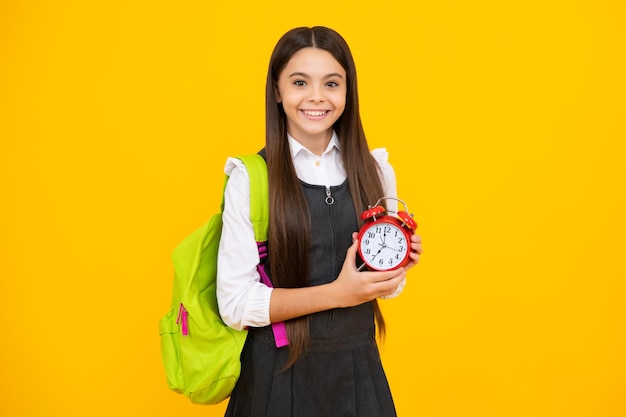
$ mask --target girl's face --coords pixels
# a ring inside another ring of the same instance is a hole
[[[333,125],[345,110],[347,87],[346,72],[336,59],[327,51],[311,47],[301,49],[295,53],[280,74],[277,84],[276,98],[278,102],[282,104],[287,120],[287,132],[315,154],[323,152],[332,134]]]

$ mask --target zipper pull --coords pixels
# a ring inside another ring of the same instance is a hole
[[[331,195],[331,191],[329,186],[326,186],[326,196],[325,200],[326,204],[330,206],[331,205],[334,203],[334,199]]]
[[[189,334],[188,323],[188,313],[183,304],[181,302],[179,310],[179,313],[176,324],[180,324],[181,326],[181,330],[183,335],[186,336]]]

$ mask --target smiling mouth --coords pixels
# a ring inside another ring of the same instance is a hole
[[[301,112],[305,115],[310,118],[321,118],[325,116],[329,111],[327,110],[301,110]]]

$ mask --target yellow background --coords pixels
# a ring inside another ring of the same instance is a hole
[[[2,416],[220,416],[225,406],[199,407],[167,389],[160,361],[158,320],[169,307],[172,270],[170,252],[179,241],[217,210],[226,156],[254,152],[264,144],[264,80],[269,55],[278,37],[293,26],[322,24],[338,29],[351,45],[357,63],[364,124],[372,147],[387,146],[398,175],[400,193],[419,223],[426,249],[421,265],[410,274],[408,287],[400,298],[382,303],[390,329],[382,355],[400,416],[524,416],[605,417],[626,415],[626,266],[625,58],[626,8],[622,1],[392,1],[300,2],[2,0],[0,6],[0,408]]]

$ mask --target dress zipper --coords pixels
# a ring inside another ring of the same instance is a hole
[[[326,196],[325,200],[326,204],[330,206],[331,205],[334,203],[334,199],[331,194],[331,191],[330,186],[326,186]]]

